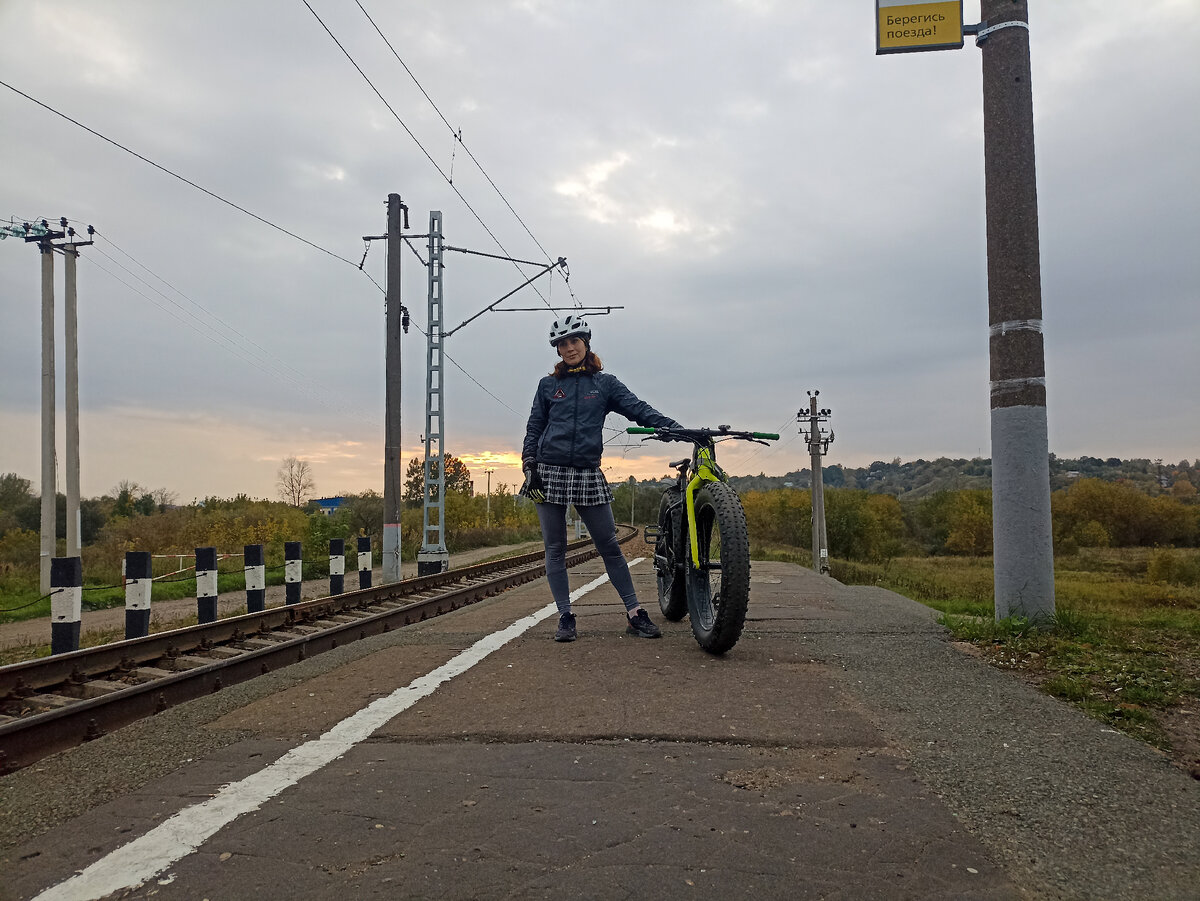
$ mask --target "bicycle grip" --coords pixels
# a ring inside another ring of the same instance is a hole
[[[755,432],[751,433],[752,437],[758,439],[777,440],[780,438],[779,434],[773,433],[764,433]]]
[[[627,434],[653,434],[657,432],[657,428],[634,426],[626,429]]]

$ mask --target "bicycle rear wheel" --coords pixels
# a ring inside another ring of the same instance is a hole
[[[666,619],[673,622],[681,620],[688,612],[687,603],[686,580],[683,567],[684,543],[680,540],[681,510],[681,492],[676,488],[668,488],[662,495],[658,520],[659,536],[656,542],[654,562],[660,610]]]
[[[715,654],[723,654],[735,645],[743,630],[748,605],[750,574],[749,545],[744,511],[736,492],[726,483],[708,482],[697,493],[695,501],[696,526],[699,555],[699,569],[692,564],[689,550],[687,592],[688,610],[694,635],[703,650]]]

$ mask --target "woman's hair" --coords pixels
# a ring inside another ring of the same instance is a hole
[[[581,365],[587,373],[593,373],[603,370],[602,360],[593,352],[589,348],[586,352],[584,359]],[[557,378],[562,378],[566,376],[568,371],[568,366],[561,358],[554,368],[551,374]]]

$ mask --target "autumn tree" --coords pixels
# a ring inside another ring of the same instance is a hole
[[[282,501],[298,508],[306,504],[312,493],[315,485],[310,464],[293,456],[287,456],[277,472],[277,483],[278,495]]]
[[[458,492],[468,496],[473,496],[473,484],[468,467],[460,460],[447,452],[442,455],[445,468],[445,488],[447,492]],[[424,471],[424,458],[415,457],[410,460],[405,473],[403,499],[410,504],[419,504],[423,502],[425,478]],[[439,460],[431,460],[431,477],[437,479]]]

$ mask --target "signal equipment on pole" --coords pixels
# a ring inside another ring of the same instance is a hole
[[[42,426],[40,588],[43,594],[51,590],[51,564],[56,552],[56,497],[57,491],[55,456],[55,365],[53,252],[61,252],[66,258],[65,339],[67,343],[66,378],[66,489],[67,497],[66,558],[78,558],[80,554],[79,462],[76,271],[77,248],[93,244],[92,240],[76,240],[76,232],[65,217],[60,219],[60,230],[53,230],[45,219],[35,225],[28,223],[0,227],[0,238],[21,237],[25,242],[38,244],[42,259]],[[95,233],[90,224],[86,229],[89,236]]]
[[[807,391],[809,398],[809,408],[807,412],[807,430],[802,423],[800,430],[806,439],[810,454],[812,478],[812,538],[813,568],[819,573],[827,575],[830,571],[823,490],[822,459],[835,437],[832,430],[825,430],[821,424],[827,420],[831,413],[829,409],[818,409],[819,390]],[[804,424],[806,411],[802,409],[797,414],[800,421]]]

